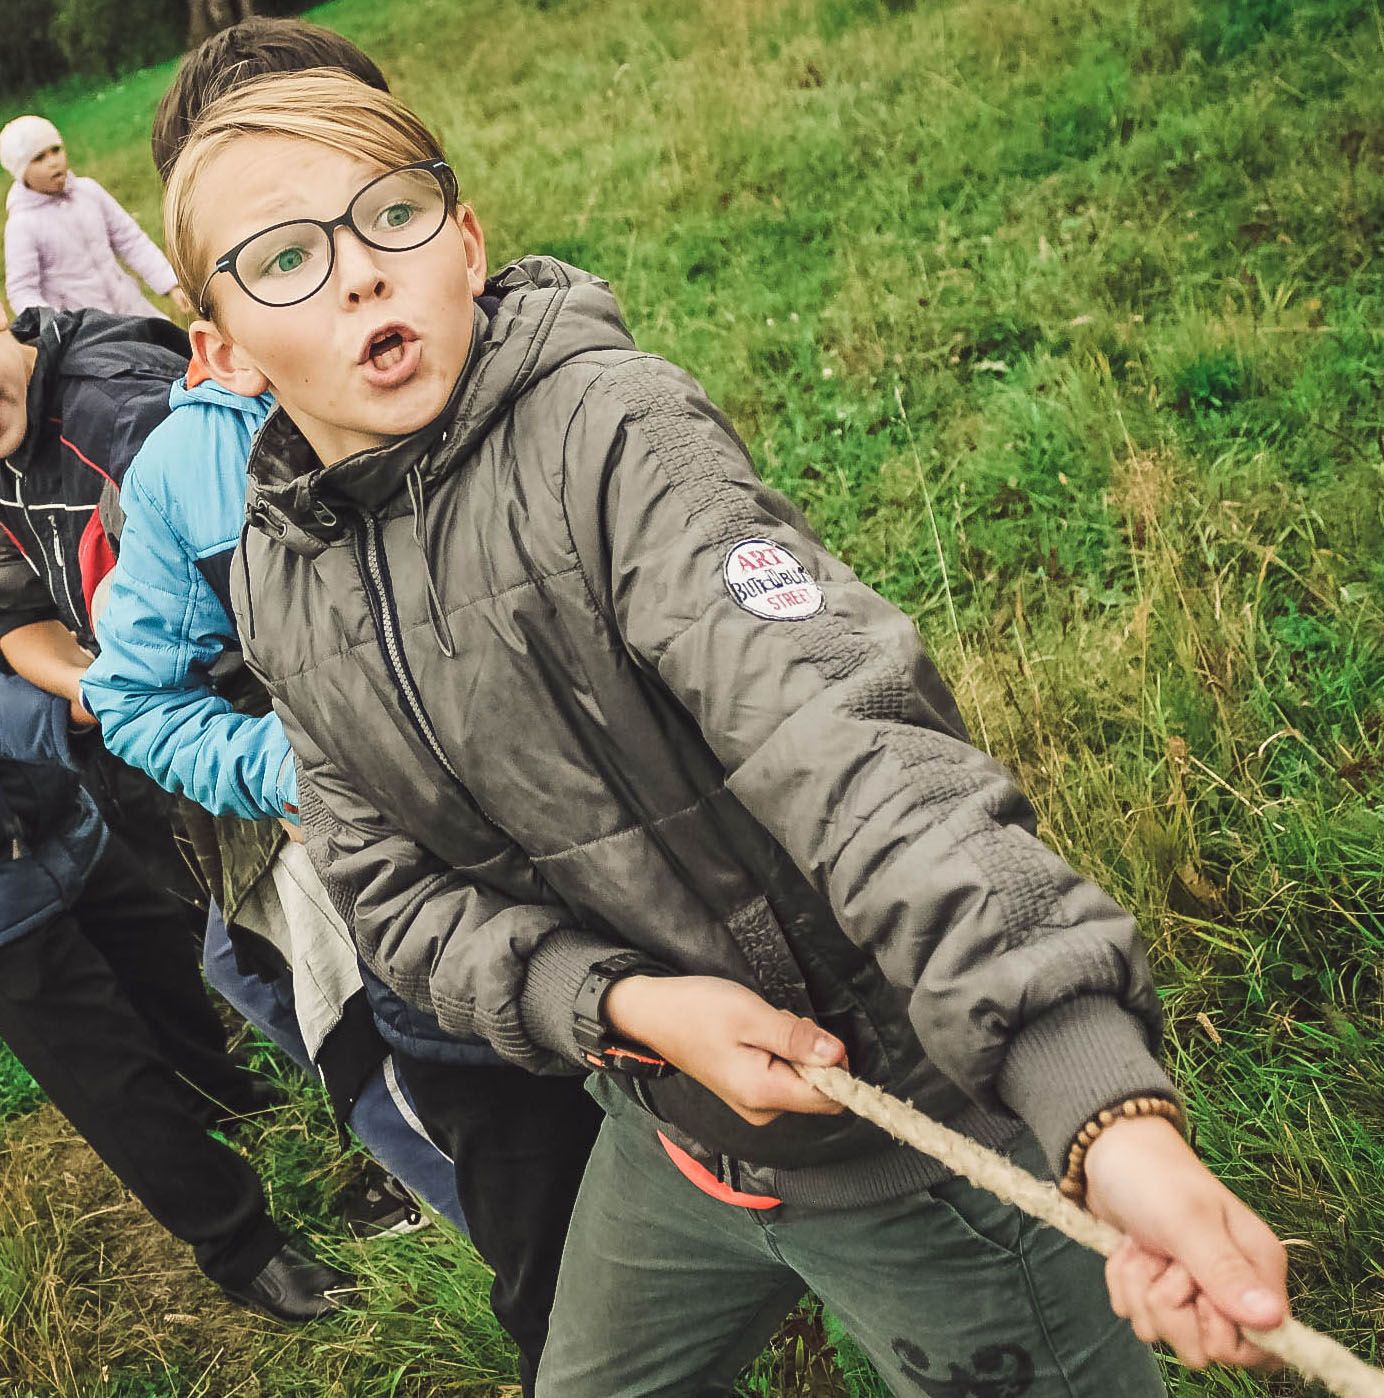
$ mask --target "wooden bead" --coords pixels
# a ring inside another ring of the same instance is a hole
[[[1070,1147],[1066,1160],[1066,1172],[1057,1187],[1063,1196],[1083,1206],[1085,1199],[1084,1162],[1090,1147],[1103,1131],[1117,1121],[1144,1116],[1158,1116],[1170,1121],[1181,1131],[1185,1125],[1183,1114],[1177,1103],[1161,1097],[1137,1096],[1100,1111],[1080,1127]]]

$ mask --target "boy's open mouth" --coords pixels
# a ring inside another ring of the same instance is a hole
[[[369,380],[378,387],[393,387],[410,378],[417,366],[420,348],[417,334],[405,325],[397,323],[383,325],[373,332],[362,346],[359,361]]]

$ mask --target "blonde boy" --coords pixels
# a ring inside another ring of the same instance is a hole
[[[1136,1238],[1109,1266],[1107,1300],[1096,1262],[833,1109],[800,1081],[792,1064],[839,1062],[979,1137],[1062,1175],[1077,1131],[1107,1106],[1176,1097],[1153,1057],[1158,1009],[1132,920],[1034,838],[1032,812],[1005,772],[968,744],[956,708],[904,618],[822,548],[793,506],[760,483],[731,428],[687,375],[634,347],[605,284],[550,259],[526,258],[488,279],[483,235],[432,135],[396,101],[309,74],[250,85],[208,111],[169,183],[167,233],[177,271],[204,314],[190,332],[203,361],[227,389],[279,397],[255,448],[237,608],[248,659],[268,683],[303,765],[309,846],[342,900],[365,963],[394,996],[400,1016],[487,1038],[510,1062],[542,1075],[594,1069],[593,1090],[608,1113],[577,1204],[537,1391],[559,1398],[723,1392],[806,1285],[830,1302],[898,1392],[1122,1396],[1163,1392],[1152,1358],[1109,1306],[1195,1363],[1261,1360],[1235,1329],[1284,1315],[1284,1253],[1269,1229],[1206,1172],[1165,1117],[1140,1114],[1101,1131],[1073,1179],[1092,1209]]]

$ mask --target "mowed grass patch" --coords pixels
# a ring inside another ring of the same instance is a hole
[[[979,741],[1021,773],[1049,839],[1141,916],[1168,1011],[1169,1049],[1208,1161],[1291,1241],[1300,1312],[1375,1358],[1384,1310],[1384,1054],[1380,970],[1384,941],[1384,551],[1380,237],[1384,224],[1384,95],[1378,8],[1323,0],[1142,4],[983,0],[776,0],[673,7],[590,0],[422,0],[404,9],[337,0],[314,15],[364,44],[443,135],[498,262],[531,250],[552,252],[610,278],[641,342],[692,369],[726,407],[764,472],[803,505],[827,542],[916,619]],[[359,1316],[284,1349],[242,1326],[265,1392],[328,1393],[331,1374],[361,1395],[494,1382],[506,1359],[484,1336],[484,1278],[435,1238],[406,1246]],[[171,65],[43,105],[66,132],[76,167],[97,175],[153,230],[159,197],[144,138]],[[333,1170],[316,1115],[263,1142],[276,1192],[331,1237],[314,1172]],[[811,1357],[839,1332],[802,1316],[745,1382],[748,1393],[806,1393],[827,1382]],[[1295,1379],[1186,1374],[1168,1367],[1177,1395],[1299,1395]],[[148,1376],[174,1328],[139,1330],[110,1373]],[[873,1393],[865,1365],[841,1343],[831,1384]],[[216,1349],[195,1329],[182,1335],[188,1375]],[[98,1350],[85,1338],[70,1352],[80,1374],[99,1373]]]

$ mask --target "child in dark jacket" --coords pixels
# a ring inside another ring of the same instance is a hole
[[[537,1392],[559,1398],[722,1392],[808,1284],[842,1317],[898,1392],[1008,1391],[1040,1398],[1144,1398],[1163,1389],[1143,1340],[1169,1339],[1189,1363],[1263,1361],[1236,1326],[1272,1326],[1286,1314],[1285,1253],[1268,1228],[1199,1164],[1176,1127],[1177,1096],[1155,1059],[1159,1011],[1133,919],[1036,840],[1032,810],[1001,767],[976,750],[910,622],[825,551],[794,507],[760,482],[727,422],[686,374],[635,348],[603,283],[551,259],[527,258],[487,280],[483,234],[436,142],[414,115],[381,94],[361,104],[329,74],[251,83],[207,112],[173,169],[165,213],[170,254],[203,315],[190,332],[203,363],[232,392],[278,396],[251,458],[247,541],[233,587],[247,658],[267,682],[303,765],[303,824],[372,971],[399,1000],[399,1022],[485,1036],[511,1062],[547,1075],[591,1067],[606,1116],[573,1219]],[[1043,1164],[1130,1238],[1102,1281],[1099,1261],[836,1110],[798,1077],[794,1066],[848,1062],[855,1073],[1031,1164]]]
[[[73,722],[91,723],[79,700],[78,682],[95,646],[89,610],[95,587],[110,559],[97,507],[106,485],[120,480],[143,439],[167,415],[169,383],[186,368],[186,335],[167,321],[118,317],[95,311],[59,312],[35,307],[8,324],[0,307],[0,503],[0,650],[12,668],[40,687],[71,699]],[[87,745],[87,778],[105,820],[135,850],[155,881],[178,894],[189,906],[189,926],[201,926],[191,907],[198,893],[170,831],[171,800],[149,781],[93,743]]]
[[[209,1127],[230,1125],[245,1079],[225,1053],[224,1033],[202,990],[194,951],[170,897],[141,880],[133,856],[107,829],[78,779],[68,703],[13,675],[0,678],[0,1036],[76,1130],[163,1226],[192,1247],[198,1266],[230,1295],[288,1320],[306,1320],[333,1306],[328,1292],[350,1280],[299,1252],[270,1219],[257,1175],[241,1156],[209,1134]]]
[[[253,1081],[226,1055],[224,1034],[198,973],[188,904],[160,885],[183,862],[174,849],[163,792],[105,753],[77,696],[77,680],[91,658],[75,637],[90,641],[90,593],[101,535],[96,509],[104,483],[120,477],[143,436],[167,411],[168,382],[181,366],[182,333],[166,322],[126,320],[97,312],[53,313],[44,308],[0,330],[0,653],[51,692],[40,694],[16,676],[8,676],[0,736],[11,761],[75,764],[66,726],[87,730],[80,751],[82,778],[112,818],[109,835],[87,790],[78,791],[76,777],[45,767],[6,767],[10,832],[0,868],[0,921],[3,1036],[82,1134],[167,1227],[193,1244],[199,1264],[230,1293],[285,1320],[300,1321],[329,1310],[344,1278],[291,1245],[268,1219],[257,1178],[238,1156],[206,1137],[206,1126],[260,1105]]]

